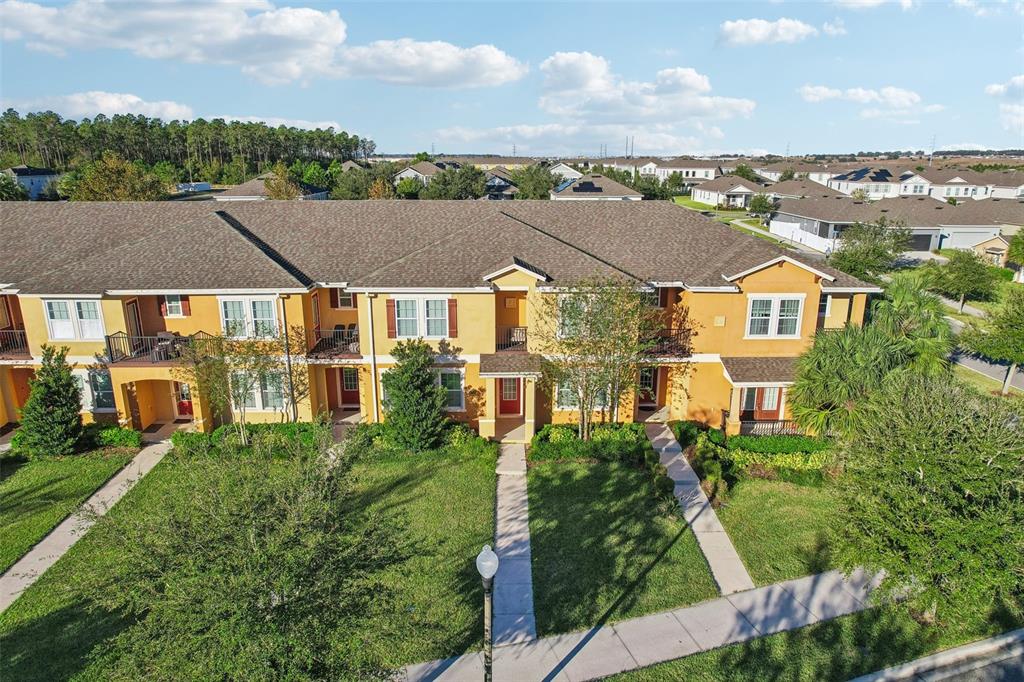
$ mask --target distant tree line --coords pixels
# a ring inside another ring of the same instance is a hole
[[[12,108],[0,115],[0,168],[21,164],[46,167],[64,172],[79,169],[99,160],[108,152],[154,171],[164,180],[187,179],[228,184],[243,182],[270,168],[279,161],[326,164],[336,161],[370,157],[377,147],[372,140],[329,128],[310,130],[281,126],[275,128],[263,123],[197,119],[190,122],[169,121],[138,115],[98,116],[77,121],[63,118],[51,111],[21,115]]]

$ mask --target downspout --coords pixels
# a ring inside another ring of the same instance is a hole
[[[368,304],[368,318],[369,348],[371,368],[371,381],[373,413],[375,423],[380,421],[378,398],[378,374],[375,347],[375,340],[373,320],[373,304],[378,295],[370,293],[367,294]]]
[[[288,321],[285,300],[290,299],[290,295],[281,295],[280,298],[283,324],[284,326],[284,344],[286,365],[292,409],[293,422],[298,422],[297,404],[292,373],[292,365],[291,358]]]

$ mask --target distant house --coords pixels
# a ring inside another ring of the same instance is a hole
[[[518,190],[513,181],[510,172],[502,166],[495,166],[486,172],[486,194],[484,198],[488,200],[509,200],[514,198]]]
[[[554,176],[558,176],[565,180],[572,180],[577,179],[583,176],[583,173],[577,170],[571,166],[563,162],[559,162],[548,167],[548,171]]]
[[[838,174],[829,179],[827,186],[847,195],[851,195],[855,192],[862,191],[868,199],[875,200],[890,197],[900,196],[901,180],[901,171],[882,167],[862,167]],[[926,190],[923,194],[927,196]]]
[[[765,192],[765,187],[741,177],[732,175],[727,175],[704,182],[694,187],[691,194],[692,200],[712,206],[725,206],[739,208],[747,208],[754,195]]]
[[[361,165],[352,160],[347,160],[341,164],[341,168],[342,172],[346,172],[350,170],[362,170],[363,168]]]
[[[676,172],[681,177],[684,185],[690,187],[713,179],[723,174],[719,161],[687,158],[677,158],[669,161],[660,161],[656,163],[655,176],[663,182]]]
[[[49,184],[59,179],[59,174],[52,169],[35,167],[24,165],[20,165],[2,170],[4,173],[10,176],[25,189],[30,200],[37,200]]]
[[[574,180],[565,180],[550,193],[550,200],[576,200],[637,201],[642,200],[642,194],[624,185],[599,174],[588,174]]]
[[[394,179],[396,186],[402,179],[411,178],[421,182],[424,186],[428,185],[432,177],[443,170],[442,166],[429,161],[420,161],[409,166],[396,174]]]
[[[508,170],[519,170],[537,163],[537,159],[529,157],[511,156],[470,156],[441,156],[435,158],[435,163],[443,169],[447,166],[456,168],[468,165],[487,171],[499,166]]]
[[[217,201],[251,201],[268,199],[265,183],[267,179],[276,177],[273,172],[267,172],[253,179],[230,188],[212,197]],[[312,186],[299,181],[300,194],[296,200],[325,200],[329,198],[329,190]]]
[[[774,200],[789,198],[800,198],[817,197],[824,198],[846,196],[836,190],[808,179],[794,179],[775,183],[764,188],[763,192]]]
[[[778,161],[773,163],[763,164],[755,164],[751,167],[759,175],[773,182],[778,182],[783,174],[792,170],[795,180],[804,178],[821,185],[827,185],[828,181],[832,176],[841,172],[841,170],[834,168],[830,170],[826,165],[801,161]]]
[[[186,182],[176,184],[176,190],[179,192],[184,192],[189,193],[210,191],[212,188],[211,183],[207,182]]]
[[[991,264],[1000,267],[1006,267],[1008,263],[1007,257],[1009,246],[1009,239],[1001,234],[993,237],[987,238],[974,245],[971,249],[980,257],[984,259]]]

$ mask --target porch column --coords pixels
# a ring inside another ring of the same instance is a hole
[[[740,429],[741,397],[742,393],[742,389],[734,386],[731,391],[728,419],[726,423],[726,431],[727,435],[735,435],[739,433]]]
[[[114,396],[119,426],[127,428],[136,428],[138,425],[134,423],[131,398],[134,388],[132,382],[117,382],[115,377],[112,376],[112,382],[114,385]]]
[[[479,420],[479,432],[480,436],[488,439],[494,439],[496,431],[496,394],[497,380],[494,378],[485,378],[485,397],[484,414]]]
[[[524,438],[528,444],[532,439],[535,433],[535,404],[536,380],[531,377],[524,377],[523,381],[524,385]]]
[[[851,298],[851,302],[850,321],[856,326],[861,326],[863,322],[867,299],[867,294],[854,294]]]
[[[214,426],[213,416],[209,404],[206,400],[197,390],[192,393],[193,420],[193,424],[196,431],[201,432],[209,432],[213,430]]]

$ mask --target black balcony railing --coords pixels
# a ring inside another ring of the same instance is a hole
[[[740,425],[740,435],[770,436],[779,435],[801,435],[805,432],[792,420],[775,420],[769,421],[741,420]]]
[[[333,357],[360,354],[359,339],[359,330],[354,325],[347,328],[339,328],[332,330],[315,330],[313,337],[313,346],[309,353],[310,357]]]
[[[211,349],[209,340],[215,338],[203,331],[187,336],[164,334],[156,336],[130,336],[122,331],[106,337],[107,354],[110,362],[115,363],[130,360],[146,361],[154,363],[179,361],[189,346],[197,347],[200,352]]]
[[[497,328],[496,339],[496,349],[499,351],[525,351],[527,348],[527,327],[513,327],[501,326]]]
[[[678,328],[666,328],[661,330],[651,339],[648,354],[658,356],[683,355],[689,355],[691,351],[689,341],[691,334],[690,329]]]
[[[28,356],[29,352],[25,330],[0,330],[0,358],[10,358]]]

